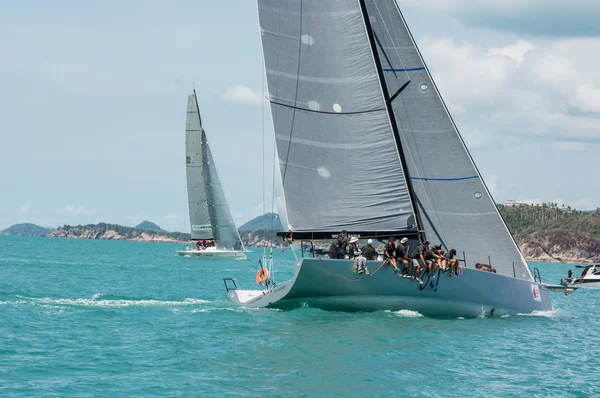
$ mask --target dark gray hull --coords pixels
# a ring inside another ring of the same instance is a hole
[[[409,310],[433,317],[470,317],[524,313],[553,310],[548,289],[541,284],[472,269],[464,269],[459,278],[440,271],[436,272],[435,278],[425,276],[423,286],[413,280],[394,275],[391,266],[387,265],[378,269],[382,262],[368,262],[371,275],[354,273],[354,261],[348,260],[314,259],[300,259],[296,265],[294,278],[277,286],[272,292],[257,294],[242,290],[230,293],[229,297],[238,304],[249,307],[264,307],[286,309],[292,309],[305,305],[326,310],[345,311]]]

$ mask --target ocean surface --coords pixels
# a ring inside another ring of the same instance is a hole
[[[327,312],[306,307],[291,311],[237,308],[227,300],[222,277],[236,277],[243,287],[252,287],[262,249],[254,249],[247,261],[207,261],[175,256],[178,245],[158,243],[78,240],[0,236],[0,397],[160,397],[287,396],[394,396],[584,397],[600,395],[600,291],[580,289],[569,297],[553,292],[554,311],[545,313],[474,319],[429,319],[411,311],[360,313]],[[557,283],[574,265],[532,262],[531,267],[539,267],[544,281]],[[276,250],[277,278],[280,282],[292,276],[293,253]]]

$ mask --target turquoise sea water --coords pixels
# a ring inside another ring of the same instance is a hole
[[[572,295],[552,294],[555,310],[549,313],[482,319],[429,319],[412,312],[338,313],[306,308],[290,311],[237,308],[226,299],[222,277],[235,276],[243,287],[253,287],[256,264],[262,253],[260,248],[249,254],[251,261],[205,261],[174,256],[178,245],[155,243],[8,237],[0,237],[0,397],[180,397],[213,396],[531,396],[582,397],[600,394],[600,324],[599,317],[600,291],[580,289]],[[572,265],[536,263],[545,281],[558,282]],[[276,252],[280,282],[292,274],[293,254]]]

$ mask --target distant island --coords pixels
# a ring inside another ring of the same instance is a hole
[[[82,239],[115,240],[148,241],[179,243],[189,242],[191,238],[189,233],[173,232],[168,232],[161,229],[157,226],[159,231],[137,228],[128,227],[116,224],[99,223],[99,224],[80,225],[76,226],[65,225],[54,230],[46,236],[50,237]]]
[[[600,263],[600,209],[593,211],[580,211],[550,203],[536,205],[521,203],[508,203],[497,207],[527,260],[584,263]],[[135,227],[128,227],[116,224],[103,223],[77,226],[64,225],[53,230],[32,224],[16,224],[0,232],[1,235],[42,236],[61,238],[144,241],[180,243],[191,243],[190,233],[167,232],[151,221],[144,221]],[[287,246],[277,234],[282,228],[279,216],[274,213],[267,213],[251,220],[241,226],[239,230],[242,241],[247,247],[282,247]]]
[[[34,224],[28,223],[22,223],[20,224],[15,224],[10,227],[0,231],[0,235],[30,236],[43,236],[51,233],[54,229],[42,227]]]
[[[278,214],[274,213],[266,213],[263,215],[255,218],[247,222],[238,228],[239,231],[267,231],[271,230],[280,231],[282,230],[282,225]]]
[[[152,222],[145,220],[139,224],[134,227],[136,229],[158,232],[167,232],[161,228],[156,224]]]

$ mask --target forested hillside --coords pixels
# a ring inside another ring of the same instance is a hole
[[[589,236],[600,242],[600,207],[594,212],[587,212],[575,210],[568,207],[564,208],[559,206],[555,203],[546,203],[540,206],[528,205],[509,206],[503,205],[498,205],[499,210],[507,224],[510,230],[514,234],[530,234],[536,232],[552,230],[566,230]]]

